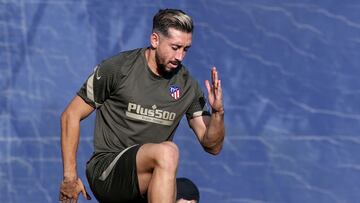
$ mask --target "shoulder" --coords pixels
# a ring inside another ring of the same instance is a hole
[[[121,67],[134,63],[141,55],[142,53],[142,49],[140,48],[138,49],[137,49],[126,51],[121,52],[117,54],[102,61],[100,64],[101,67],[112,68],[116,68],[114,69]]]
[[[198,81],[192,76],[190,71],[183,65],[179,70],[178,74],[177,72],[178,77],[179,77],[186,83],[190,84],[192,86],[194,85],[198,85]]]
[[[138,48],[140,49],[137,49],[121,52],[104,60],[99,64],[98,63],[99,72],[103,75],[112,76],[116,75],[122,77],[123,75],[127,75],[127,74],[133,65],[134,64],[139,60],[142,54],[143,48]]]
[[[116,81],[120,78],[122,78],[128,74],[131,68],[137,61],[140,61],[143,50],[144,49],[140,48],[138,49],[137,49],[121,52],[118,54],[108,58],[104,60],[99,64],[96,67],[96,71],[95,69],[96,75],[98,78],[103,77],[109,79],[115,79],[112,81]]]

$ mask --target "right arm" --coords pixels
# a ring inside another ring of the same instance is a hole
[[[85,198],[89,199],[89,198],[81,181],[78,177],[77,173],[77,169],[76,152],[77,152],[80,134],[80,121],[84,119],[94,111],[94,108],[88,104],[79,96],[75,96],[62,114],[61,117],[61,143],[63,166],[63,175],[64,175],[60,190],[60,200],[71,199],[77,200],[79,192],[82,192]]]

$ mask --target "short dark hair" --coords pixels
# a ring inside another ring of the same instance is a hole
[[[193,22],[191,17],[181,10],[175,9],[160,9],[153,19],[153,32],[155,32],[160,33],[166,36],[170,35],[169,34],[168,32],[169,28],[174,28],[174,29],[188,33],[192,33],[194,28]]]

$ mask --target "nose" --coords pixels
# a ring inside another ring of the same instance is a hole
[[[181,49],[178,49],[176,52],[175,58],[176,60],[181,62],[185,56],[185,51]]]

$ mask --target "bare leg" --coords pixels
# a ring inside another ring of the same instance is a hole
[[[176,196],[176,173],[178,165],[179,155],[179,151],[176,145],[172,142],[165,142],[158,144],[146,144],[141,147],[138,152],[136,157],[137,169],[140,190],[141,194],[145,194],[147,191],[148,199],[149,203],[174,203]]]

